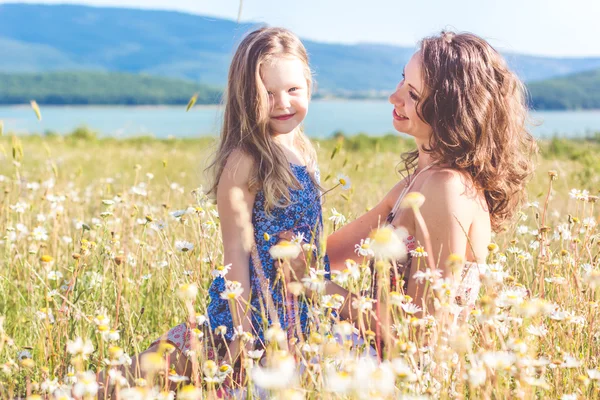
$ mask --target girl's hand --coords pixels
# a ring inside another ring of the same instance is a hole
[[[276,268],[283,268],[285,278],[287,283],[299,281],[305,276],[308,269],[308,265],[307,261],[309,258],[307,250],[302,249],[301,253],[296,258],[283,261],[277,260],[275,262]],[[280,240],[292,241],[294,235],[291,231],[284,231],[278,234]],[[313,256],[313,264],[315,261]]]

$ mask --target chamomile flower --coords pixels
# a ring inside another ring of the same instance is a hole
[[[338,212],[335,208],[331,209],[332,216],[331,216],[327,219],[331,221],[336,225],[343,225],[346,221],[346,217],[342,214]]]
[[[73,394],[79,398],[95,397],[98,391],[99,386],[96,380],[96,374],[92,371],[87,371],[79,375],[77,383],[73,387]]]
[[[411,256],[414,257],[418,258],[421,257],[427,257],[428,254],[422,246],[418,246],[413,250],[410,251]]]
[[[259,387],[270,390],[279,390],[287,388],[292,384],[296,374],[296,364],[293,357],[288,352],[280,351],[275,353],[270,361],[270,367],[266,368],[256,366],[252,369],[251,374],[254,383]]]
[[[401,307],[404,311],[406,313],[412,315],[422,311],[422,309],[420,306],[413,304],[415,303],[409,302],[411,303],[405,303],[401,305]]]
[[[548,329],[543,325],[545,324],[542,324],[538,326],[532,325],[528,326],[526,330],[527,332],[528,333],[534,336],[542,337],[547,335],[546,334],[548,333]]]
[[[263,356],[264,352],[264,350],[251,350],[249,351],[248,352],[248,356],[253,359],[257,360],[261,358]]]
[[[470,385],[474,387],[479,387],[483,385],[486,381],[487,377],[486,369],[481,366],[472,366],[468,370],[467,375],[468,373],[468,380]]]
[[[184,284],[180,285],[179,290],[178,288],[177,294],[179,298],[185,301],[194,301],[196,298],[198,292],[198,288],[195,284],[191,283],[193,284]]]
[[[10,206],[10,208],[14,211],[19,214],[24,214],[27,208],[29,208],[29,206],[27,203],[23,202],[18,202],[15,204]]]
[[[395,229],[391,226],[385,226],[375,230],[373,230],[369,236],[370,242],[370,247],[375,256],[376,257],[382,259],[395,259],[399,260],[405,258],[407,254],[406,246],[400,235],[400,231]]]
[[[179,390],[177,394],[177,398],[183,400],[194,400],[203,398],[203,394],[201,390],[197,388],[193,385],[186,385]]]
[[[363,257],[373,257],[374,253],[370,246],[371,242],[371,238],[367,238],[365,239],[361,239],[360,243],[355,245],[355,253],[360,256]]]
[[[234,281],[225,281],[225,290],[220,294],[220,298],[226,300],[235,300],[240,297],[244,290],[240,282]]]
[[[425,201],[425,196],[418,192],[408,192],[402,200],[400,206],[403,208],[419,209],[424,203]]]
[[[431,268],[427,268],[424,270],[420,270],[413,274],[413,280],[414,278],[417,282],[417,283],[421,284],[426,281],[429,282],[434,282],[442,278],[442,273],[439,269],[433,270],[429,269]]]
[[[306,242],[305,234],[302,232],[297,232],[299,233],[294,234],[291,240],[291,242],[301,245]]]
[[[295,258],[299,255],[302,250],[301,246],[296,243],[289,241],[285,240],[281,240],[280,242],[270,248],[269,252],[272,258],[276,260],[279,259],[286,259]]]
[[[589,379],[592,380],[600,381],[600,370],[598,369],[588,369],[587,372]]]
[[[194,248],[194,244],[190,242],[183,240],[178,240],[176,241],[175,242],[175,247],[177,251],[182,252],[186,252],[190,251]]]
[[[310,290],[316,292],[320,293],[324,291],[326,283],[325,277],[313,268],[310,268],[309,275],[302,278],[302,282],[305,287]]]
[[[352,304],[353,309],[357,309],[362,312],[373,309],[373,304],[377,301],[373,299],[368,297],[361,296],[353,299]]]
[[[94,348],[92,342],[88,339],[83,340],[81,337],[77,337],[74,341],[67,341],[67,352],[72,355],[80,357],[85,360],[94,352]]]
[[[32,238],[36,241],[44,241],[48,240],[48,236],[47,231],[44,227],[40,226],[37,226],[32,232]]]
[[[321,299],[323,307],[332,309],[337,310],[342,307],[344,299],[344,297],[338,294],[333,294],[335,295],[324,295]]]
[[[218,278],[216,277],[224,278],[231,268],[231,262],[230,264],[217,266],[211,273],[213,277]]]
[[[351,185],[351,181],[349,177],[346,175],[340,173],[339,175],[338,173],[336,180],[343,190],[347,190],[350,189]]]

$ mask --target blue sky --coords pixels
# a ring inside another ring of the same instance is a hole
[[[435,33],[444,28],[473,32],[485,38],[500,49],[530,54],[557,56],[600,56],[600,0],[411,0],[243,0],[241,14],[243,21],[263,22],[291,29],[303,38],[321,41],[344,43],[373,42],[412,46],[422,37]],[[24,0],[30,3],[72,3],[102,6],[117,6],[176,10],[237,20],[240,2],[235,0]]]

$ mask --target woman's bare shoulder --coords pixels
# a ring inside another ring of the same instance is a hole
[[[421,188],[421,193],[435,202],[449,202],[456,205],[465,206],[475,204],[480,204],[484,194],[477,190],[471,177],[460,171],[449,168],[436,168],[431,171]]]

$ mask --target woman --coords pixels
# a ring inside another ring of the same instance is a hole
[[[406,169],[414,171],[394,187],[376,207],[328,237],[327,250],[332,269],[343,269],[345,260],[362,258],[353,252],[354,246],[385,222],[395,227],[404,227],[409,234],[403,239],[409,250],[423,245],[428,253],[427,267],[438,270],[442,276],[452,282],[455,291],[451,301],[461,307],[474,305],[479,289],[479,267],[486,262],[492,231],[498,231],[512,218],[525,195],[525,185],[534,168],[530,157],[538,149],[526,127],[527,113],[525,88],[515,74],[509,70],[503,57],[484,40],[472,34],[442,33],[438,36],[426,38],[404,69],[403,78],[389,99],[393,107],[392,117],[395,129],[414,137],[418,149],[402,155]],[[415,280],[414,275],[419,262],[421,271],[425,269],[422,258],[411,257],[406,261],[397,263],[390,276],[403,277],[405,292],[416,306],[433,310],[431,299],[423,301],[423,280]],[[421,223],[413,210],[400,207],[408,192],[418,192],[426,199],[419,210]],[[325,289],[328,294],[341,294],[349,300],[347,291],[331,282]],[[291,262],[295,275],[304,274],[305,266],[301,259]],[[351,317],[351,301],[346,301],[340,314],[344,318]]]

